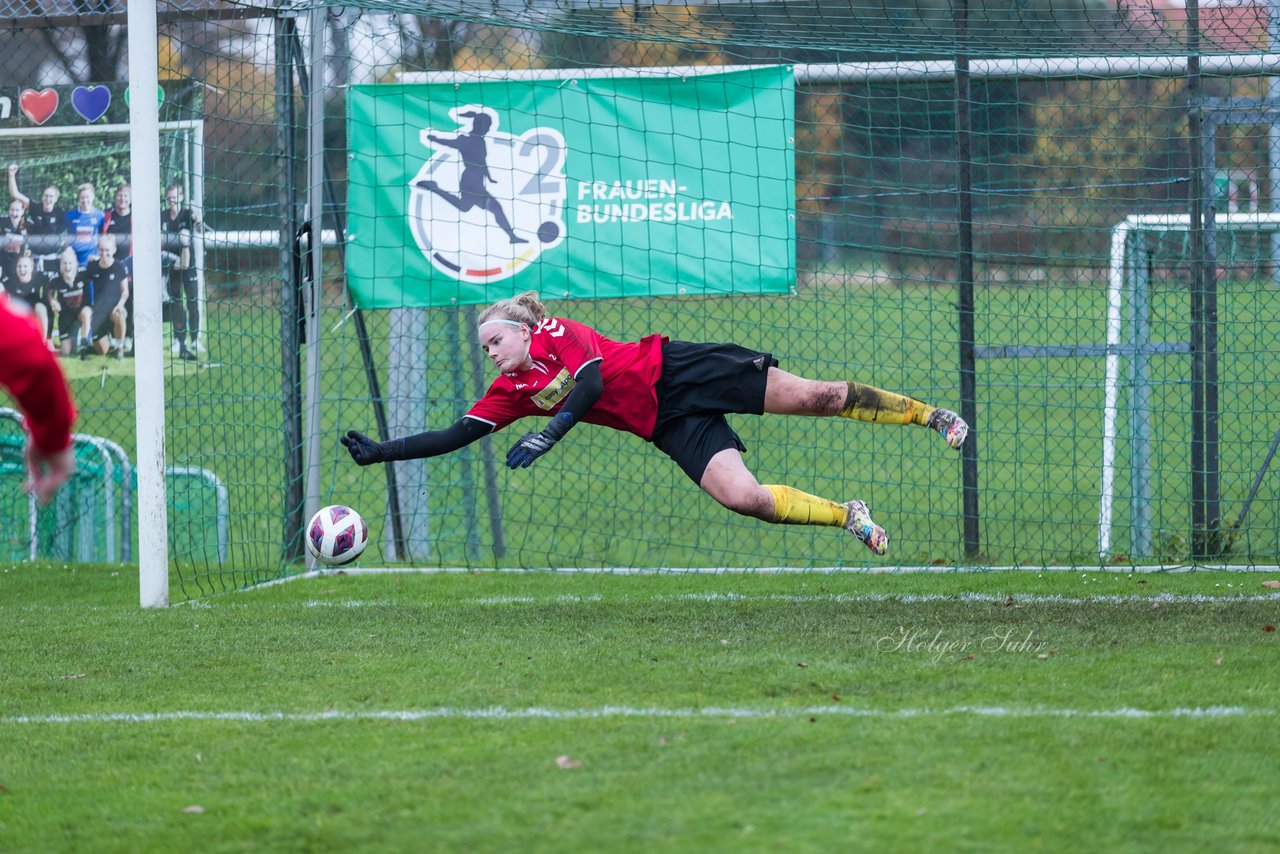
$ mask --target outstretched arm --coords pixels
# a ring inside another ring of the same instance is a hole
[[[427,139],[433,143],[439,146],[457,149],[461,149],[461,144],[456,137],[451,139],[442,137],[432,134],[428,134]]]
[[[388,462],[433,457],[457,450],[491,432],[491,425],[473,418],[463,417],[449,427],[442,430],[426,432],[406,437],[392,439],[385,442],[378,442],[363,434],[352,430],[340,438],[340,442],[346,447],[356,463],[363,466],[379,462]]]
[[[19,168],[17,164],[10,164],[8,168],[8,186],[10,194],[13,199],[21,202],[25,208],[30,208],[30,199],[19,190],[16,177]]]
[[[25,456],[28,472],[27,488],[41,504],[46,503],[74,469],[71,433],[76,414],[65,379],[53,355],[48,350],[38,330],[26,319],[15,314],[0,299],[0,385],[8,389],[17,400],[26,417],[25,423],[28,433]]]
[[[599,399],[604,389],[599,361],[582,366],[575,378],[575,386],[563,402],[559,411],[543,431],[526,433],[508,452],[506,464],[511,468],[527,468],[535,459],[548,451],[577,423],[582,420]]]

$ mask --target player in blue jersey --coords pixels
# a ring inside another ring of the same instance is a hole
[[[85,182],[77,188],[77,207],[66,214],[67,231],[70,236],[70,245],[76,252],[79,264],[83,270],[92,258],[96,257],[98,246],[98,237],[102,232],[105,221],[105,212],[96,207],[96,196],[94,184]]]

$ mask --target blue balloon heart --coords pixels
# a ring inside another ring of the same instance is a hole
[[[106,113],[111,101],[111,93],[106,86],[92,86],[77,86],[72,93],[72,104],[75,111],[86,121],[91,123],[99,119]]]

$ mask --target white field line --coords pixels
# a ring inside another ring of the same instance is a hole
[[[256,584],[243,589],[251,590],[274,586],[294,581],[334,575],[465,574],[495,573],[575,575],[722,575],[837,574],[864,575],[1028,572],[1073,572],[1123,574],[1182,573],[1198,571],[1218,571],[1248,573],[1280,573],[1279,565],[1184,564],[1106,565],[1076,565],[976,566],[928,565],[906,566],[744,567],[546,567],[542,568],[496,567],[348,567],[320,568]]]
[[[568,594],[545,596],[487,596],[448,600],[448,605],[543,605],[644,602],[683,602],[738,603],[774,602],[789,604],[826,603],[898,603],[902,604],[963,603],[1005,605],[1052,604],[1078,605],[1097,604],[1229,604],[1251,602],[1280,602],[1280,593],[1220,595],[1163,593],[1150,595],[1100,595],[1075,597],[1056,594],[849,594],[829,593],[807,594],[749,594],[729,592],[642,595],[641,597],[625,595],[607,601],[599,594],[581,596]],[[437,607],[440,603],[424,600],[406,601],[344,599],[340,600],[307,600],[296,604],[308,608]],[[289,603],[273,603],[271,607],[296,607]]]
[[[244,603],[222,598],[192,599],[174,603],[174,607],[201,609],[246,607],[276,609],[302,608],[436,608],[448,606],[489,605],[570,605],[574,604],[656,602],[759,603],[807,604],[811,603],[986,604],[1016,607],[1028,605],[1087,605],[1226,604],[1280,602],[1280,592],[1252,594],[1225,591],[1220,594],[1181,594],[1166,592],[1154,594],[1103,594],[1072,596],[1060,594],[1011,593],[909,594],[867,593],[764,594],[718,591],[640,596],[625,594],[606,598],[600,594],[510,595],[452,598],[441,601],[425,598],[401,600],[314,599],[293,603]],[[8,604],[0,602],[0,611],[40,611],[53,609],[50,605]],[[117,610],[112,606],[86,606],[89,611]],[[253,587],[236,592],[249,592]]]
[[[481,707],[477,708],[440,707],[416,710],[319,711],[315,712],[185,711],[142,713],[101,713],[0,716],[0,726],[96,724],[139,724],[181,722],[284,722],[295,723],[379,721],[415,722],[438,720],[569,720],[626,718],[639,719],[769,719],[784,720],[822,716],[856,718],[901,719],[954,717],[997,718],[1168,719],[1260,718],[1280,716],[1280,710],[1231,706],[1179,707],[1168,709],[1142,709],[1127,707],[1104,709],[966,706],[883,709],[827,705],[793,708],[726,707],[674,708],[611,706],[578,709]]]

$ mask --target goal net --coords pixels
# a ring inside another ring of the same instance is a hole
[[[1116,560],[1190,563],[1188,434],[1187,269],[1198,260],[1178,227],[1140,228],[1125,245],[1120,319],[1109,324],[1113,226],[1126,218],[1189,210],[1186,16],[1155,5],[968,4],[582,3],[413,5],[393,0],[348,4],[172,4],[161,10],[156,61],[168,105],[178,82],[201,95],[193,127],[161,126],[160,183],[179,181],[206,224],[197,265],[203,298],[184,308],[188,356],[164,326],[165,469],[169,471],[175,598],[232,589],[302,571],[305,516],[324,503],[350,504],[371,523],[363,567],[655,570],[892,570],[904,567],[1109,565]],[[838,501],[863,498],[890,534],[890,554],[878,558],[839,530],[765,524],[719,507],[658,450],[633,435],[584,424],[528,470],[507,470],[505,452],[536,418],[434,459],[358,468],[336,440],[351,428],[381,440],[452,425],[496,377],[476,342],[476,315],[489,301],[535,289],[550,309],[622,342],[657,333],[688,341],[729,341],[775,354],[784,370],[812,379],[869,384],[975,415],[967,454],[955,454],[929,431],[818,418],[730,416],[756,478]],[[121,44],[123,16],[36,18],[21,12],[1,34],[0,165],[16,162],[18,190],[36,202],[44,183],[57,185],[68,208],[80,183],[93,182],[102,208],[129,170],[121,119],[95,115],[103,84],[123,103]],[[1278,387],[1267,372],[1280,337],[1272,252],[1252,231],[1220,239],[1222,503],[1227,526],[1244,506],[1277,428]],[[64,359],[86,435],[112,441],[136,461],[134,373],[129,360]],[[1280,57],[1218,38],[1206,24],[1200,83],[1214,98],[1267,95]],[[1227,192],[1263,211],[1280,203],[1280,143],[1224,126],[1234,145]],[[1270,566],[1280,558],[1275,478],[1264,476],[1227,560]],[[1132,337],[1133,298],[1147,301],[1140,338]],[[1135,340],[1170,348],[1131,358]],[[20,506],[10,529],[26,530]]]

